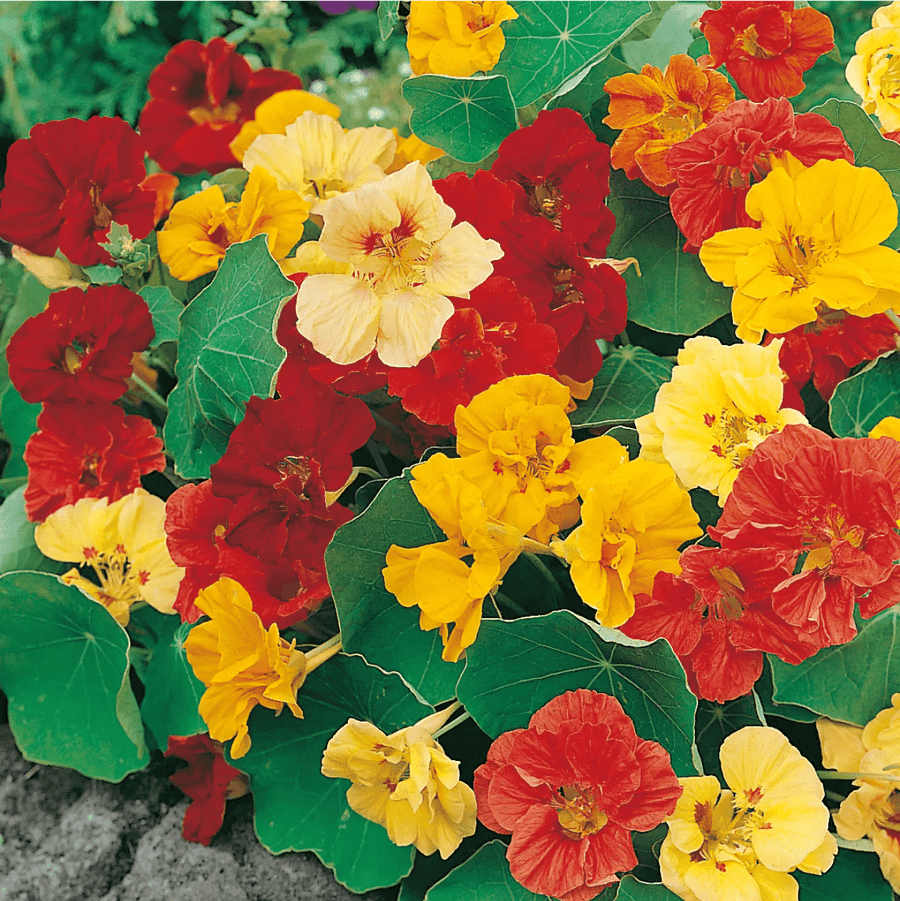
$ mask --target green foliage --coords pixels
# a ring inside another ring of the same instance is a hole
[[[410,126],[414,134],[425,142],[441,148],[451,156],[463,162],[478,162],[496,150],[504,138],[517,128],[516,112],[507,79],[502,76],[463,78],[427,74],[408,79],[402,87],[403,96],[412,108]]]
[[[609,206],[616,216],[617,225],[608,252],[609,256],[621,259],[636,257],[640,265],[641,276],[632,267],[625,274],[628,291],[630,320],[653,331],[683,335],[693,335],[729,311],[732,291],[709,278],[697,255],[683,252],[685,242],[670,213],[668,201],[654,193],[640,181],[629,181],[621,171],[613,171]]]
[[[594,65],[583,73],[582,77],[573,85],[571,81],[565,84],[560,90],[547,104],[547,108],[567,107],[573,109],[588,119],[595,104],[602,102],[606,97],[604,86],[607,79],[633,71],[630,67],[615,57],[609,56]]]
[[[70,564],[52,560],[44,556],[38,548],[34,539],[35,524],[28,521],[24,511],[24,486],[12,492],[0,506],[0,574],[23,570],[60,573],[70,568]]]
[[[871,853],[863,853],[846,849],[841,849],[829,870],[821,875],[808,874],[797,871],[792,874],[799,884],[800,888],[799,895],[800,901],[833,901],[840,899],[857,897],[866,901],[892,901],[895,896],[880,869],[878,855]]]
[[[146,286],[139,293],[147,303],[152,316],[155,333],[152,346],[156,346],[165,342],[173,342],[177,340],[179,328],[179,317],[184,309],[183,304],[176,300],[172,293],[167,287],[157,286]]]
[[[169,397],[169,413],[165,428],[165,443],[175,460],[176,470],[183,478],[207,478],[211,467],[224,452],[231,432],[244,415],[244,406],[252,395],[268,397],[273,388],[275,376],[287,353],[274,339],[274,325],[283,302],[295,293],[296,287],[283,276],[268,250],[266,234],[229,247],[212,283],[197,296],[179,317],[179,353],[175,371],[179,382]]]
[[[664,886],[660,884],[649,884],[639,881],[630,875],[625,875],[621,880],[616,897],[616,901],[677,901],[677,896]]]
[[[72,586],[63,585],[54,575],[30,572],[13,572],[0,576],[0,612],[5,627],[0,632],[0,683],[9,700],[9,723],[22,755],[35,762],[72,768],[92,778],[115,782],[144,767],[149,760],[137,705],[129,683],[128,636],[103,607]]]
[[[853,376],[838,384],[830,401],[830,425],[837,437],[866,437],[871,429],[884,418],[890,416],[900,416],[900,354],[891,350]]]
[[[512,729],[526,727],[532,714],[547,702],[566,691],[585,688],[615,696],[632,719],[640,737],[659,742],[670,753],[675,771],[683,776],[696,774],[693,751],[696,699],[688,690],[683,669],[669,646],[663,639],[650,644],[633,641],[614,631],[601,628],[566,610],[543,615],[509,622],[487,620],[482,623],[476,643],[467,650],[467,665],[459,682],[458,696],[481,728],[492,738]]]
[[[398,882],[413,869],[413,848],[393,845],[384,828],[351,811],[345,797],[350,782],[321,775],[322,756],[330,737],[351,718],[371,722],[387,734],[417,722],[433,710],[419,702],[397,676],[386,674],[357,657],[339,655],[309,676],[299,692],[298,702],[304,713],[304,719],[296,719],[286,710],[279,716],[259,706],[250,717],[251,748],[244,757],[231,762],[249,775],[254,799],[256,835],[272,854],[292,850],[312,850],[346,888],[359,893]]]
[[[704,11],[695,4],[683,3],[666,3],[650,2],[654,8],[650,17],[638,26],[627,41],[623,42],[620,49],[624,60],[633,68],[639,71],[646,63],[664,70],[672,56],[678,54],[686,54],[694,38],[691,25]],[[635,33],[643,31],[644,27],[652,22],[654,26],[648,36],[640,40],[634,39]]]
[[[5,436],[10,445],[10,453],[2,472],[5,478],[21,477],[27,476],[28,470],[23,458],[27,441],[37,430],[36,420],[41,411],[41,405],[26,403],[13,386],[9,385],[0,400],[0,422]]]
[[[596,427],[614,423],[629,422],[652,411],[659,387],[670,380],[674,364],[638,346],[626,345],[614,349],[604,358],[603,367],[595,378],[591,395],[587,400],[578,403],[577,409],[570,414],[570,419],[574,427]]]
[[[721,782],[723,778],[719,759],[719,750],[725,738],[743,727],[765,725],[759,716],[755,698],[750,694],[722,704],[706,700],[699,700],[696,721],[696,741],[705,774],[717,776]]]
[[[442,643],[438,631],[424,632],[419,628],[419,609],[401,607],[394,595],[385,589],[382,573],[387,552],[392,544],[404,547],[416,547],[447,539],[412,493],[408,473],[385,484],[363,514],[338,529],[325,554],[327,573],[340,623],[344,649],[349,653],[361,653],[366,660],[388,672],[397,672],[425,700],[433,704],[452,698],[462,665],[441,661]]]

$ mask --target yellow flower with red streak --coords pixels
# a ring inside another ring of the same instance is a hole
[[[885,132],[894,132],[900,129],[900,92],[896,72],[900,62],[900,3],[894,2],[887,6],[876,9],[872,19],[873,28],[857,38],[854,55],[846,66],[846,77],[851,87],[862,99],[862,107],[868,114],[877,116]]]
[[[308,654],[296,649],[296,640],[289,643],[280,637],[277,625],[273,623],[267,631],[253,609],[250,596],[240,584],[229,578],[224,577],[199,593],[194,603],[210,620],[194,627],[184,643],[185,652],[197,678],[207,687],[199,703],[199,711],[213,740],[224,742],[234,738],[230,753],[233,760],[245,756],[251,745],[247,722],[253,708],[259,704],[280,714],[286,705],[296,718],[304,716],[297,702],[297,692],[308,674],[340,650],[340,643],[332,640]]]
[[[674,183],[675,177],[664,162],[669,148],[683,141],[706,124],[717,113],[734,101],[735,95],[726,77],[714,71],[699,66],[686,54],[672,56],[664,72],[652,65],[644,65],[640,74],[630,73],[610,78],[603,87],[610,96],[609,114],[602,121],[614,129],[623,129],[610,151],[612,168],[623,169],[629,179],[642,178],[650,187],[663,187]]]
[[[685,901],[719,901],[723,899],[796,901],[799,886],[789,873],[796,869],[818,875],[828,870],[838,849],[834,837],[828,833],[828,811],[822,801],[825,793],[813,767],[778,730],[767,727],[746,727],[724,739],[720,752],[722,771],[730,790],[723,790],[715,776],[681,778],[684,792],[668,822],[669,830],[660,851],[660,867],[663,884]]]
[[[76,567],[61,577],[65,583],[75,585],[99,603],[103,604],[120,625],[128,625],[132,604],[145,602],[164,614],[174,613],[174,604],[184,570],[173,562],[168,552],[165,529],[165,503],[142,489],[109,504],[107,498],[85,498],[57,510],[35,528],[35,542],[43,554],[51,559],[77,563]],[[94,582],[81,574],[78,567],[92,569],[96,577]]]
[[[900,762],[900,692],[892,695],[892,706],[879,712],[864,728],[857,727],[823,718],[816,723],[822,749],[823,764],[826,768],[855,773],[871,773],[872,777],[857,779],[853,784],[857,787],[842,803],[833,818],[839,836],[849,841],[856,841],[865,837],[871,839],[879,859],[882,873],[895,892],[900,892],[900,782],[876,778],[879,773],[895,778],[900,772],[896,767]]]
[[[798,411],[782,406],[785,376],[778,363],[781,338],[764,347],[752,344],[724,346],[714,338],[702,336],[688,340],[678,356],[671,380],[658,389],[653,412],[636,419],[643,458],[670,465],[686,488],[702,487],[719,497],[719,504],[723,505],[742,466],[754,449],[770,434],[780,431],[788,424],[807,424],[806,417]]]
[[[167,265],[172,276],[183,281],[189,281],[217,269],[229,246],[264,233],[269,236],[269,249],[276,260],[283,258],[302,237],[304,224],[309,214],[309,206],[293,191],[279,190],[273,177],[262,168],[256,167],[250,174],[239,203],[227,202],[219,185],[214,185],[177,203],[173,208],[166,224],[158,236],[158,246],[161,260]]]
[[[473,834],[476,827],[476,801],[472,788],[460,780],[458,762],[449,759],[433,735],[455,709],[455,705],[388,736],[371,723],[351,719],[330,739],[323,755],[322,772],[327,777],[349,779],[353,783],[347,792],[347,802],[356,813],[386,828],[390,841],[399,846],[414,845],[421,854],[430,855],[437,851],[446,860],[465,838]]]
[[[468,77],[480,71],[489,71],[496,65],[505,45],[505,37],[500,27],[502,22],[519,17],[510,4],[504,0],[485,0],[481,3],[470,0],[427,0],[413,0],[410,6],[407,43],[412,71],[417,75],[432,73],[461,77]]]
[[[711,278],[733,288],[732,315],[740,339],[755,342],[761,340],[764,331],[782,334],[800,325],[815,321],[822,306],[864,317],[890,310],[900,311],[900,253],[882,245],[897,225],[897,205],[886,180],[875,169],[854,167],[844,160],[821,160],[808,169],[794,161],[775,169],[762,181],[751,188],[746,199],[746,213],[760,224],[759,228],[737,228],[721,232],[704,242],[698,255]]]

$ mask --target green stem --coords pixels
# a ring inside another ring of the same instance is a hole
[[[380,453],[380,450],[375,442],[371,440],[366,442],[366,446],[372,457],[381,476],[386,479],[390,478],[390,477]]]
[[[29,124],[22,103],[15,76],[13,51],[9,49],[5,55],[2,74],[5,91],[8,98],[12,115],[18,135],[23,136],[29,132]]]
[[[339,632],[338,634],[329,639],[309,652],[305,654],[307,663],[305,671],[307,675],[342,650],[342,636]]]
[[[460,716],[445,725],[432,734],[432,738],[437,738],[453,729],[461,723],[471,718],[471,714],[466,711]]]
[[[165,412],[168,412],[168,406],[166,400],[140,378],[135,373],[130,378],[140,390],[144,392],[147,396],[152,405]]]
[[[817,770],[816,774],[821,779],[841,780],[852,781],[863,779],[868,780],[892,782],[900,782],[900,776],[896,776],[885,773],[843,772],[837,772],[829,770]]]
[[[504,606],[518,616],[530,616],[529,612],[516,602],[502,592],[496,592],[496,596]]]

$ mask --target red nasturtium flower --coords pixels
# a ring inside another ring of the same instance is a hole
[[[677,181],[677,187],[671,197],[670,205],[674,219],[687,240],[687,249],[696,251],[703,242],[717,232],[737,227],[757,227],[758,223],[745,213],[745,200],[750,187],[764,178],[772,169],[772,158],[781,158],[788,152],[806,167],[821,159],[844,159],[853,164],[854,156],[841,131],[822,116],[812,113],[795,115],[789,100],[771,98],[760,104],[745,100],[737,101],[714,116],[707,126],[671,148],[666,157],[666,164]]]
[[[830,20],[826,15],[810,7],[795,9],[793,0],[771,0],[767,3],[756,0],[725,0],[719,9],[706,11],[700,18],[700,27],[709,44],[712,67],[716,68],[724,64],[740,89],[751,100],[759,102],[771,97],[794,97],[804,89],[802,74],[812,67],[818,58],[834,48],[834,34]]]
[[[672,56],[664,72],[649,64],[643,66],[640,74],[630,73],[610,78],[603,87],[610,96],[609,114],[602,121],[611,128],[623,130],[613,145],[611,153],[612,167],[623,170],[628,179],[640,178],[658,193],[669,193],[668,187],[676,179],[667,164],[667,154],[670,148],[686,139],[734,101],[734,92],[725,76],[700,66],[686,54]]]
[[[893,562],[900,559],[900,537],[896,530],[900,515],[900,442],[887,438],[834,438],[806,426],[787,426],[783,431],[769,436],[754,452],[736,480],[717,526],[709,531],[726,549],[758,549],[770,552],[791,551],[792,571],[799,563],[800,571],[781,582],[772,592],[772,610],[821,648],[846,643],[855,637],[854,606],[858,603],[861,616],[869,618],[894,604],[900,591],[900,571]]]
[[[58,403],[117,399],[127,390],[126,379],[131,375],[133,354],[146,348],[154,335],[152,319],[145,299],[119,285],[91,286],[85,291],[75,287],[52,293],[46,309],[25,321],[11,338],[7,350],[10,378],[19,393],[29,403],[47,402]]]
[[[104,497],[114,502],[140,488],[140,477],[152,471],[162,471],[165,467],[163,444],[150,421],[140,416],[126,416],[124,410],[113,404],[66,403],[45,405],[37,420],[38,431],[27,441],[24,456],[30,476],[24,494],[26,514],[30,521],[42,522],[53,512],[86,497]]]
[[[235,52],[235,46],[216,36],[205,45],[195,40],[182,41],[168,52],[163,62],[154,69],[147,84],[151,99],[140,114],[139,127],[149,155],[165,170],[190,174],[205,170],[213,174],[240,164],[229,148],[244,123],[253,119],[256,108],[263,100],[280,91],[303,88],[301,80],[290,72],[269,68],[253,71],[244,57]]]
[[[225,760],[221,743],[212,740],[206,733],[192,736],[169,736],[165,757],[175,756],[187,761],[189,765],[170,776],[169,780],[192,800],[185,813],[183,821],[182,835],[185,840],[208,846],[221,827],[224,820],[226,801],[243,796],[249,791],[248,777]]]
[[[154,227],[155,191],[142,189],[141,184],[145,177],[143,142],[129,125],[119,118],[93,117],[87,120],[67,119],[34,125],[27,139],[17,140],[9,150],[4,188],[0,196],[0,236],[38,255],[51,258],[59,250],[72,262],[79,265],[112,264],[112,257],[99,246],[107,237],[112,221],[127,226],[133,238],[144,238]]]
[[[661,637],[668,641],[684,666],[691,689],[698,697],[722,703],[748,693],[762,672],[763,652],[769,652],[794,665],[815,653],[819,648],[772,609],[771,592],[793,573],[793,555],[788,552],[750,549],[731,550],[693,545],[684,550],[680,557],[681,575],[659,572],[654,582],[652,595],[637,594],[635,615],[619,628],[630,637],[651,641]]]
[[[632,722],[614,697],[581,688],[552,699],[532,716],[528,728],[504,733],[490,747],[486,762],[475,771],[474,783],[479,819],[492,831],[513,835],[507,854],[513,877],[529,891],[567,901],[587,901],[618,880],[617,873],[631,870],[637,863],[630,833],[654,829],[673,812],[682,790],[666,751],[659,744],[638,738]]]

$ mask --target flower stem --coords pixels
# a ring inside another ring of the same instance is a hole
[[[553,550],[549,545],[543,544],[532,539],[525,537],[522,540],[522,547],[523,551],[530,552],[538,555],[557,556]]]
[[[166,400],[140,378],[140,377],[133,373],[129,379],[144,393],[152,404],[164,412],[168,412],[168,406]]]
[[[305,655],[307,663],[305,672],[307,675],[342,650],[342,634],[338,633]]]
[[[900,782],[900,776],[883,773],[845,772],[837,772],[829,770],[817,770],[816,773],[820,779],[845,780],[853,781],[862,779],[867,780],[895,782]]]
[[[445,725],[432,734],[432,738],[437,738],[455,728],[460,724],[471,718],[471,714],[467,711],[460,716]]]
[[[385,465],[379,449],[377,445],[373,440],[366,441],[366,446],[372,457],[381,476],[386,479],[390,477]]]

